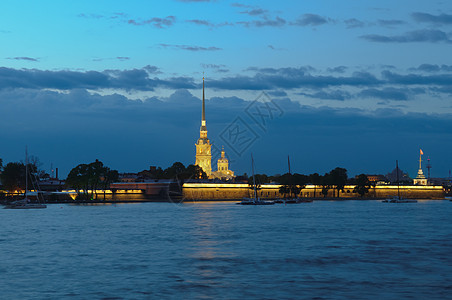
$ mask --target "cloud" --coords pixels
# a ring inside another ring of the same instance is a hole
[[[408,32],[402,35],[394,36],[387,36],[374,34],[361,36],[361,38],[371,42],[392,43],[399,43],[422,42],[430,42],[432,43],[445,42],[449,43],[452,42],[449,38],[448,34],[442,31],[438,30],[431,30],[425,29],[423,30],[419,30]]]
[[[130,19],[126,22],[129,24],[138,26],[149,25],[150,25],[156,28],[167,28],[173,25],[176,20],[176,16],[168,16],[164,18],[160,18],[156,17],[146,20],[142,21],[138,21],[133,19]]]
[[[393,84],[414,85],[436,85],[440,86],[447,85],[452,85],[452,74],[443,74],[424,76],[426,75],[412,74],[398,74],[394,72],[388,71],[387,70],[382,72],[382,75],[384,79]]]
[[[93,19],[100,19],[105,18],[105,16],[100,14],[89,14],[81,13],[76,16],[80,18]]]
[[[285,48],[279,48],[275,47],[272,45],[268,45],[266,46],[272,50],[279,51],[283,51],[288,49]]]
[[[378,23],[378,25],[385,27],[392,27],[402,25],[407,23],[401,20],[381,20],[381,19],[377,21]]]
[[[452,15],[446,14],[434,15],[426,13],[418,12],[416,12],[411,15],[415,21],[419,22],[430,23],[438,25],[447,25],[452,24]]]
[[[255,16],[262,15],[266,14],[268,11],[264,9],[260,8],[254,8],[245,11],[239,12],[242,14],[247,14],[251,16]]]
[[[342,101],[353,98],[352,97],[352,96],[349,92],[338,90],[335,90],[331,91],[321,91],[313,93],[297,93],[300,95],[306,96],[312,98],[326,100],[335,100]]]
[[[248,8],[252,8],[250,7],[252,6],[244,4],[240,3],[232,3],[231,6],[234,7]]]
[[[416,68],[412,68],[409,70],[415,71],[419,71],[431,73],[436,72],[452,72],[452,65],[445,65],[427,64],[423,64]]]
[[[212,23],[206,20],[192,19],[194,20],[187,20],[184,22],[191,23],[196,25],[200,25],[212,27],[216,26]]]
[[[325,24],[329,22],[329,19],[326,18],[315,14],[305,14],[301,16],[294,22],[290,24],[292,25],[303,26],[319,26]]]
[[[39,60],[40,59],[29,57],[8,57],[5,59],[14,60],[22,60],[27,61],[38,62]]]
[[[339,77],[331,76],[321,76],[311,75],[308,67],[302,67],[298,68],[249,68],[246,70],[257,72],[252,76],[237,75],[232,77],[226,77],[216,80],[210,81],[209,85],[215,88],[233,90],[260,90],[283,89],[312,88],[320,88],[334,86],[369,86],[382,84],[382,81],[376,78],[373,74],[366,72],[356,72],[349,76],[343,76]]]
[[[281,27],[285,25],[286,25],[287,21],[284,19],[278,16],[276,18],[272,19],[266,16],[265,16],[260,20],[256,20],[249,22],[237,22],[237,24],[245,25],[247,27],[251,26],[260,27]]]
[[[85,89],[95,90],[104,89],[112,89],[146,91],[153,91],[156,87],[177,88],[192,88],[196,87],[192,78],[182,77],[172,77],[164,79],[154,78],[149,77],[149,73],[158,73],[158,67],[147,66],[141,69],[123,70],[106,70],[102,72],[94,71],[81,72],[64,70],[60,71],[46,71],[34,69],[23,69],[19,70],[4,67],[0,68],[0,89],[18,88],[37,89],[55,89],[62,90]]]
[[[355,18],[350,19],[344,20],[345,25],[346,23],[346,28],[350,29],[353,28],[361,28],[367,25],[366,24],[366,23]]]
[[[287,95],[288,94],[284,91],[280,90],[271,90],[273,91],[268,91],[267,93],[272,96],[277,97],[286,97]]]
[[[336,66],[338,67],[331,68],[327,68],[327,71],[333,73],[345,73],[345,72],[348,68],[345,66]]]
[[[160,47],[166,48],[182,50],[193,51],[216,51],[223,50],[222,48],[214,47],[215,46],[205,47],[200,46],[184,45],[179,45],[163,44],[159,44]]]
[[[381,99],[386,100],[408,100],[408,97],[406,91],[402,89],[390,88],[385,88],[383,89],[366,89],[360,92],[358,96],[360,97],[373,98]]]
[[[210,64],[206,64],[202,63],[201,66],[202,68],[207,69],[212,69],[215,71],[213,72],[221,73],[225,73],[229,72],[229,69],[226,68],[226,65]]]
[[[158,67],[156,66],[146,65],[148,66],[143,67],[143,69],[147,71],[150,74],[160,74],[162,73]]]
[[[126,61],[130,60],[130,57],[120,56],[112,58],[96,58],[92,59],[92,61],[101,62],[99,61],[113,60]]]

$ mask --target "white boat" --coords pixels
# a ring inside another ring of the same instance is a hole
[[[24,199],[14,201],[4,207],[6,209],[40,209],[48,207],[44,204],[38,203],[32,203],[28,196],[28,152],[26,147],[26,157],[25,164],[26,170],[25,174],[26,182],[24,197]]]
[[[269,201],[261,200],[261,199],[257,197],[257,193],[256,186],[254,170],[254,162],[252,154],[251,153],[252,166],[253,184],[254,198],[243,198],[243,200],[236,204],[245,205],[272,205],[276,203],[273,201]]]
[[[419,201],[412,199],[406,199],[401,197],[400,194],[399,174],[398,162],[396,159],[396,167],[397,183],[397,187],[398,195],[391,198],[388,198],[382,201],[384,203],[416,203]]]
[[[14,201],[4,207],[6,209],[39,209],[48,207],[44,204],[38,203],[31,203],[29,199],[27,198],[25,198],[20,200]]]
[[[419,201],[412,199],[410,199],[400,198],[396,196],[392,197],[394,198],[389,198],[382,201],[382,202],[387,203],[416,203]]]

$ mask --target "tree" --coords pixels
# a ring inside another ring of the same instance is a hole
[[[320,184],[322,187],[321,193],[323,194],[324,198],[328,195],[329,188],[330,190],[332,186],[332,178],[330,174],[331,173],[325,173],[325,175],[321,177],[321,182]]]
[[[286,198],[286,195],[290,193],[290,187],[287,185],[281,185],[279,189],[279,193],[283,195],[284,198]]]
[[[318,173],[314,173],[309,175],[310,182],[314,185],[314,197],[316,197],[316,187],[321,184],[322,178]]]
[[[20,162],[10,162],[4,167],[2,172],[0,175],[1,181],[5,189],[11,191],[21,190],[25,190],[26,186],[26,167],[24,163]],[[32,185],[32,181],[36,181],[38,172],[39,172],[38,168],[35,162],[28,164],[28,171],[29,189]]]
[[[200,166],[196,165],[189,165],[184,171],[184,172],[179,175],[179,178],[182,179],[186,180],[187,179],[206,179],[208,178],[207,175]]]
[[[331,182],[335,187],[338,193],[337,192],[337,197],[340,197],[340,191],[343,191],[346,183],[347,183],[347,170],[343,168],[337,167],[330,172],[331,180]]]
[[[180,162],[174,162],[172,166],[164,170],[164,177],[167,179],[175,178],[176,176],[185,172],[186,170],[185,166]]]
[[[282,185],[279,192],[284,195],[289,194],[291,198],[292,197],[298,197],[298,196],[301,191],[305,186],[307,182],[309,182],[308,176],[296,173],[292,174],[290,173],[286,173],[278,178],[279,183],[282,184]]]
[[[3,167],[2,163],[2,159],[0,157],[0,172],[1,172]]]
[[[10,192],[18,190],[25,189],[25,169],[26,169],[24,164],[20,162],[10,162],[5,166],[1,175],[1,180],[4,188]]]
[[[358,193],[362,198],[367,192],[368,194],[370,187],[371,189],[371,185],[369,181],[367,176],[364,174],[360,174],[356,179],[356,185],[353,191],[354,193]]]
[[[78,195],[78,199],[91,200],[97,199],[97,190],[102,187],[104,191],[104,199],[105,197],[105,191],[109,186],[110,183],[118,179],[119,176],[117,171],[104,166],[102,162],[97,160],[89,164],[81,164],[72,169],[68,175],[66,182],[67,185],[77,190]]]

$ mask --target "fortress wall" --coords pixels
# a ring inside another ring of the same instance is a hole
[[[183,198],[189,200],[201,200],[224,199],[228,200],[240,199],[247,197],[252,197],[254,191],[250,189],[247,184],[227,184],[205,183],[187,183],[183,185]],[[400,186],[400,192],[401,196],[406,198],[429,199],[443,199],[445,194],[442,186]],[[397,195],[397,186],[377,186],[371,188],[368,193],[363,197],[367,198],[385,198]],[[283,195],[279,194],[279,185],[262,185],[261,189],[257,192],[259,197],[265,199],[283,198]],[[297,197],[315,197],[319,198],[323,197],[320,186],[307,185],[300,193]],[[354,186],[345,186],[344,191],[340,193],[340,198],[359,198],[359,194],[353,192]],[[330,188],[327,197],[337,197],[337,192]]]

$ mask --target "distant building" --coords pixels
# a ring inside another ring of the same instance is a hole
[[[138,175],[135,173],[120,173],[119,176],[119,181],[122,182],[136,182],[138,178]]]
[[[221,157],[219,158],[217,162],[218,170],[212,173],[212,177],[224,180],[232,180],[234,177],[234,172],[230,170],[229,169],[229,162],[227,158],[225,156],[225,152],[223,148],[221,152]]]
[[[408,173],[404,173],[399,167],[398,169],[399,173],[398,175],[399,181],[401,184],[404,183],[411,183],[414,181],[409,177]],[[396,183],[397,181],[397,168],[394,169],[394,170],[386,175],[387,180],[388,180],[392,183]]]
[[[369,182],[375,183],[384,182],[387,180],[385,176],[383,175],[374,175],[366,174],[367,177]]]

